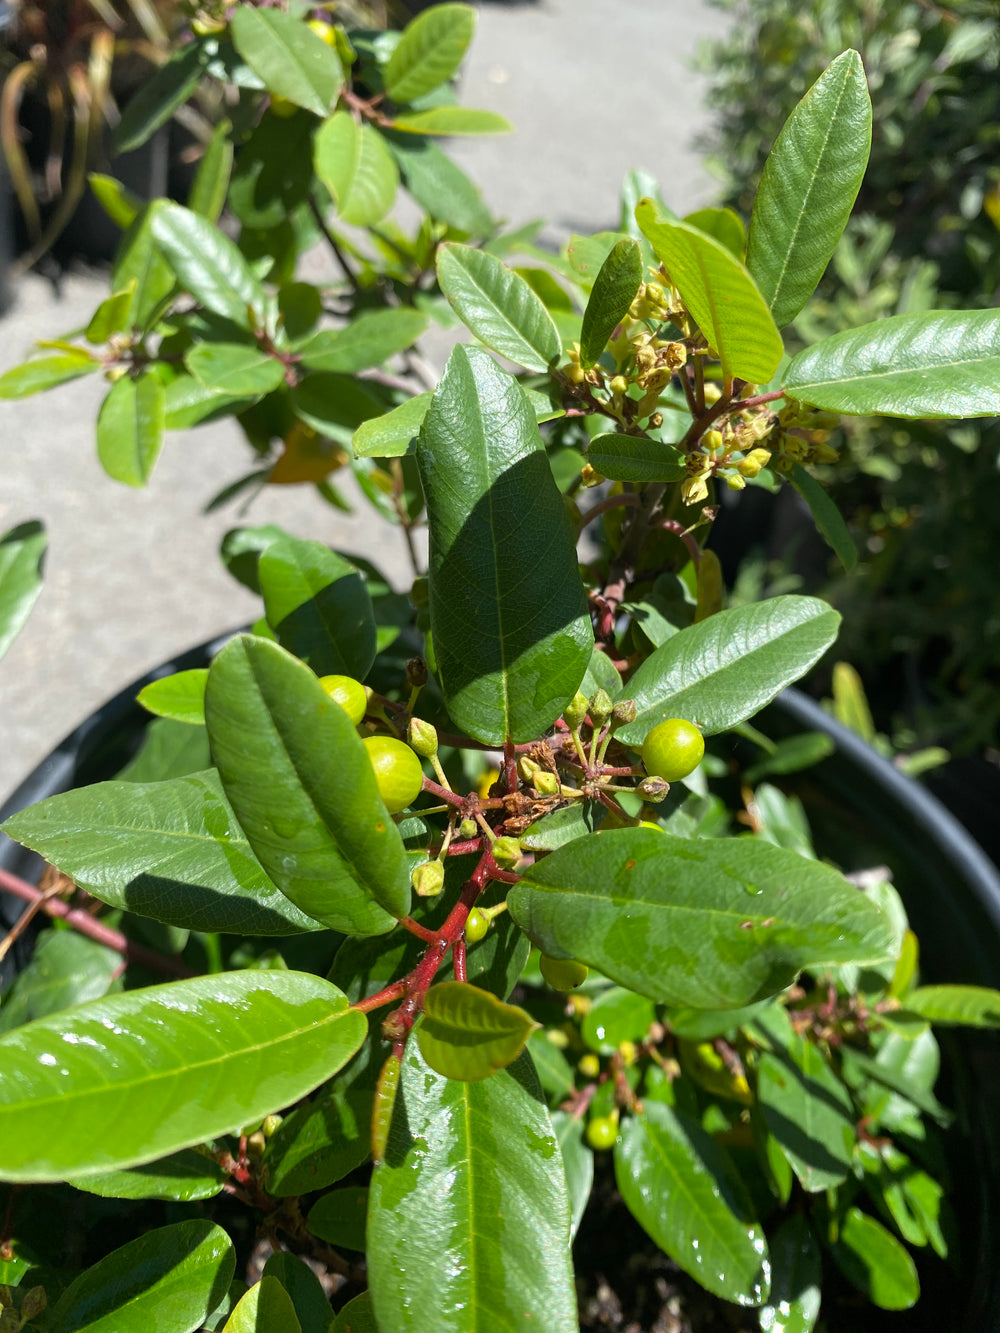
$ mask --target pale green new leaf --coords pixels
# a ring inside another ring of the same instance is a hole
[[[489,992],[459,981],[445,981],[432,986],[425,997],[423,1020],[416,1032],[422,1056],[432,1069],[448,1078],[466,1081],[477,1081],[486,1078],[509,1065],[520,1055],[530,1034],[538,1025],[523,1009],[503,1002]]]
[[[314,148],[315,173],[329,190],[337,205],[339,216],[344,222],[358,226],[371,226],[379,222],[392,206],[399,180],[397,164],[380,133],[369,125],[359,125],[347,110],[337,112],[323,124],[316,136]]]
[[[445,243],[438,248],[437,272],[442,291],[459,316],[482,342],[510,360],[531,370],[544,371],[561,356],[561,343],[557,329],[545,305],[525,280],[487,252],[456,243]]]
[[[416,439],[431,402],[432,393],[426,392],[411,398],[381,416],[374,417],[360,425],[353,436],[352,445],[356,458],[372,457],[378,458],[399,457],[409,452],[411,443]]]
[[[97,449],[100,462],[108,476],[115,480],[140,489],[147,484],[163,443],[165,427],[165,390],[159,378],[149,371],[134,379],[127,374],[113,384],[99,411],[97,422]]]
[[[233,1311],[223,1329],[223,1333],[303,1333],[290,1297],[276,1276],[264,1276],[247,1291]]]
[[[207,668],[195,668],[155,680],[143,688],[136,697],[138,702],[154,715],[196,725],[204,725],[204,698],[208,672]]]
[[[969,985],[936,985],[919,987],[909,993],[902,1002],[906,1012],[919,1014],[939,1026],[962,1026],[991,1029],[1000,1028],[1000,991]]]
[[[83,349],[76,351],[62,352],[57,355],[38,357],[12,368],[0,376],[0,399],[12,399],[26,397],[52,388],[86,374],[94,373],[102,368],[102,362],[91,353]]]
[[[435,136],[474,136],[512,132],[513,126],[506,118],[492,111],[449,105],[441,105],[427,110],[410,112],[394,116],[392,123],[396,129],[410,133]]]
[[[328,45],[300,19],[276,9],[255,8],[251,5],[240,5],[234,10],[231,27],[232,39],[240,55],[264,83],[269,91],[320,116],[326,116],[343,83],[343,71],[336,51]]]
[[[877,1307],[892,1311],[909,1309],[916,1303],[920,1293],[919,1278],[912,1257],[903,1245],[880,1223],[852,1205],[840,1223],[836,1239],[830,1246],[834,1259],[846,1277]]]
[[[42,587],[42,573],[47,544],[47,538],[41,521],[33,520],[10,529],[0,537],[0,658],[4,655],[26,621]]]
[[[872,110],[864,71],[859,53],[849,49],[835,59],[797,105],[781,131],[767,159],[753,207],[747,251],[747,267],[761,291],[779,329],[795,318],[815,289],[826,268],[848,220],[867,165],[871,144]]]
[[[413,102],[441,85],[455,74],[469,46],[476,24],[475,10],[467,4],[450,3],[432,6],[407,25],[383,72],[385,92],[395,102]]]

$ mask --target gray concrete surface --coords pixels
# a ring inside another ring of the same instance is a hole
[[[221,487],[249,469],[248,451],[233,427],[214,425],[170,435],[148,489],[135,491],[107,480],[95,459],[94,421],[106,384],[90,377],[32,399],[0,403],[0,532],[32,517],[44,519],[50,538],[45,587],[25,630],[0,664],[0,799],[84,716],[143,672],[172,655],[260,613],[257,600],[230,579],[216,556],[221,536],[239,522],[271,522],[374,559],[402,587],[409,581],[403,541],[361,506],[349,517],[326,506],[309,487],[269,487],[242,514],[237,504],[207,517],[200,511]],[[482,3],[477,35],[463,77],[463,102],[500,111],[517,127],[515,136],[456,143],[455,156],[479,184],[493,209],[516,225],[541,216],[549,220],[545,235],[554,244],[570,233],[616,225],[618,188],[626,170],[641,166],[657,176],[667,203],[685,211],[712,201],[716,192],[693,145],[707,118],[699,100],[702,83],[688,72],[697,38],[712,31],[722,17],[699,0],[542,0],[525,4]],[[34,342],[84,324],[107,289],[102,272],[68,274],[57,295],[45,280],[32,276],[21,281],[16,307],[0,320],[0,372],[22,359]],[[430,359],[442,361],[447,347],[441,340],[429,346]]]

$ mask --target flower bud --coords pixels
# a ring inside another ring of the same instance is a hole
[[[704,434],[702,438],[702,445],[705,450],[710,453],[716,453],[722,450],[724,446],[723,436],[720,430],[715,429],[711,429]]]
[[[643,779],[638,785],[636,789],[644,798],[652,804],[656,804],[664,800],[670,789],[670,784],[658,776],[650,776]]]
[[[737,473],[727,475],[725,478],[727,487],[732,490],[737,491],[744,489],[746,485],[745,479],[737,472]]]
[[[527,783],[533,783],[535,777],[538,772],[542,771],[541,767],[537,762],[526,755],[521,755],[517,761],[517,771],[520,778]]]
[[[552,773],[541,769],[535,774],[533,785],[540,796],[552,796],[559,795],[561,787],[558,777]]]
[[[771,452],[762,448],[755,448],[737,465],[739,473],[744,477],[751,479],[757,477],[762,469],[771,459]]]
[[[577,691],[563,712],[563,718],[570,730],[576,730],[582,723],[586,716],[588,708],[588,700],[582,692]]]
[[[430,860],[415,867],[411,873],[411,881],[414,891],[421,897],[434,897],[441,893],[444,887],[445,875],[444,866],[440,860]]]
[[[612,710],[612,728],[628,724],[636,720],[637,710],[634,699],[617,701]]]
[[[589,711],[592,723],[596,729],[603,726],[611,716],[613,708],[612,699],[602,687],[592,697],[589,704]]]
[[[425,685],[428,679],[428,669],[426,661],[421,657],[417,656],[408,660],[406,664],[406,670],[407,684],[412,688],[419,688]]]
[[[436,728],[430,723],[414,716],[409,723],[407,733],[407,743],[417,754],[424,758],[431,758],[437,754],[438,748],[438,738]]]
[[[513,870],[520,863],[522,856],[520,845],[517,838],[507,836],[496,839],[492,844],[491,851],[493,859],[502,869]]]
[[[652,429],[658,429],[662,426],[664,418],[662,412],[657,411],[652,413],[649,419],[649,427]]]
[[[469,818],[465,818],[460,822],[459,831],[461,837],[466,840],[470,839],[476,836],[479,830],[479,827],[475,819]]]
[[[20,1316],[23,1323],[36,1319],[47,1307],[47,1296],[44,1286],[35,1286],[26,1291],[21,1301]]]
[[[719,400],[722,395],[722,390],[717,384],[709,382],[704,385],[704,398],[707,406],[712,406]]]
[[[249,1157],[258,1160],[262,1157],[266,1146],[265,1137],[261,1130],[257,1130],[246,1138],[246,1150]]]
[[[572,384],[578,385],[583,383],[586,378],[586,373],[583,367],[577,363],[573,363],[568,366],[565,371],[566,377]]]
[[[282,1123],[283,1116],[273,1113],[266,1116],[263,1121],[261,1127],[261,1131],[266,1139],[272,1137]]]
[[[578,1063],[577,1067],[582,1076],[589,1079],[596,1078],[600,1073],[600,1062],[598,1056],[592,1053],[588,1053],[581,1057]]]
[[[628,381],[624,376],[616,375],[610,381],[610,388],[613,394],[620,396],[624,395],[628,389]]]

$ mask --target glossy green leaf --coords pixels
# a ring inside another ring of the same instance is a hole
[[[765,1235],[754,1217],[735,1168],[723,1150],[698,1124],[660,1101],[647,1101],[644,1114],[625,1117],[614,1153],[617,1185],[630,1212],[665,1253],[709,1291],[741,1306],[760,1306],[768,1296],[770,1266]]]
[[[329,1333],[379,1333],[372,1307],[370,1292],[365,1291],[348,1302],[340,1311],[330,1328]]]
[[[208,673],[207,668],[195,668],[155,680],[143,688],[136,697],[138,702],[150,712],[158,716],[186,723],[204,725],[204,697]]]
[[[370,391],[363,383],[355,378],[329,372],[313,372],[304,376],[290,393],[290,403],[295,415],[319,433],[344,444],[349,443],[354,432],[362,422],[381,415],[385,409],[385,399],[377,396],[378,390]]]
[[[133,1166],[235,1130],[297,1100],[341,1067],[363,1042],[368,1024],[336,987],[316,977],[298,972],[250,970],[213,975],[119,994],[32,1023],[0,1037],[0,1057],[6,1075],[0,1091],[0,1178],[15,1181],[50,1181]]]
[[[235,405],[248,406],[257,395],[250,397],[230,394],[206,387],[192,375],[180,374],[167,385],[165,391],[165,429],[170,430],[186,430],[229,411]]]
[[[820,1311],[822,1266],[819,1245],[807,1222],[802,1217],[790,1216],[783,1222],[770,1244],[771,1270],[771,1290],[768,1302],[760,1311],[760,1333],[812,1333]]]
[[[372,226],[381,220],[392,206],[398,184],[398,167],[382,136],[371,126],[358,124],[347,110],[337,112],[323,124],[315,138],[314,157],[316,174],[334,198],[342,221],[358,226]]]
[[[576,801],[535,820],[520,836],[521,846],[536,851],[551,851],[597,830],[604,821],[607,813],[606,807],[596,801]]]
[[[329,1333],[332,1313],[329,1301],[317,1276],[304,1260],[289,1252],[277,1251],[270,1256],[264,1267],[263,1278],[272,1277],[277,1279],[290,1297],[301,1328],[301,1333]]]
[[[435,5],[419,15],[407,25],[383,72],[385,92],[395,102],[413,102],[452,78],[462,61],[473,35],[476,22],[475,10],[467,4],[449,3]]]
[[[401,1085],[383,1164],[373,1172],[368,1223],[370,1293],[379,1327],[405,1333],[491,1333],[500,1328],[516,1333],[574,1333],[578,1326],[569,1250],[569,1212],[565,1177],[552,1125],[527,1057],[488,1079],[473,1083],[445,1079],[428,1068],[411,1041],[404,1056]]]
[[[437,251],[437,273],[441,289],[456,312],[478,339],[510,360],[531,370],[544,371],[561,355],[561,343],[557,329],[547,309],[525,280],[487,252],[456,243],[445,243]]]
[[[528,1037],[537,1024],[523,1009],[503,1002],[489,992],[459,981],[443,981],[431,987],[424,1000],[423,1020],[416,1032],[422,1057],[432,1069],[450,1079],[473,1081],[484,1079],[512,1063],[522,1052]]]
[[[603,1054],[610,1054],[626,1041],[639,1042],[644,1038],[655,1019],[655,1009],[649,999],[618,987],[611,987],[595,996],[581,1024],[581,1034],[585,1043],[593,1050]]]
[[[26,621],[42,587],[42,574],[48,539],[41,521],[32,520],[9,530],[0,537],[0,658],[4,655]]]
[[[92,345],[99,345],[107,342],[112,335],[121,331],[126,325],[134,296],[136,284],[133,280],[125,290],[114,293],[101,302],[86,328],[85,336]]]
[[[587,448],[586,460],[599,474],[611,479],[645,484],[651,482],[671,482],[681,480],[686,476],[683,456],[675,447],[640,436],[633,436],[611,432],[594,437]]]
[[[844,962],[881,961],[892,953],[892,928],[878,908],[830,867],[758,840],[684,839],[656,830],[630,828],[594,834],[565,846],[528,869],[506,899],[512,916],[541,950],[560,958],[573,957],[596,968],[622,986],[659,1002],[702,1009],[738,1008],[786,988],[801,969]]]
[[[885,1227],[856,1207],[850,1207],[840,1223],[838,1236],[830,1248],[837,1265],[848,1279],[877,1307],[888,1310],[910,1309],[918,1300],[920,1289],[916,1268],[908,1251]]]
[[[234,11],[231,26],[232,41],[240,55],[263,82],[269,91],[319,116],[326,116],[343,84],[343,72],[337,52],[298,18],[275,9],[262,9],[241,5]]]
[[[613,699],[617,697],[622,685],[621,678],[605,651],[595,648],[583,680],[579,688],[589,699],[600,688],[604,688]]]
[[[580,364],[588,369],[596,364],[619,323],[627,314],[642,281],[644,267],[640,248],[636,241],[628,239],[618,242],[609,253],[597,275],[584,313],[580,341]]]
[[[262,352],[255,346],[232,343],[202,343],[193,347],[185,357],[185,366],[205,387],[217,393],[236,397],[266,394],[277,388],[285,378],[285,367],[281,361]]]
[[[548,1034],[543,1031],[533,1031],[528,1037],[527,1048],[540,1082],[552,1103],[559,1103],[575,1091],[575,1079],[573,1069],[559,1047],[549,1040]]]
[[[441,105],[422,111],[417,111],[394,115],[392,123],[396,129],[410,133],[433,136],[476,136],[512,132],[513,126],[506,118],[492,111],[448,105]]]
[[[158,1160],[125,1170],[105,1172],[69,1179],[68,1183],[81,1190],[106,1198],[131,1199],[155,1199],[182,1202],[201,1200],[217,1196],[229,1179],[227,1173],[211,1158],[192,1149],[184,1149]]]
[[[677,1036],[696,1042],[708,1040],[718,1036],[734,1033],[737,1028],[753,1019],[771,1001],[767,1000],[739,1008],[718,1010],[675,1007],[668,1010],[663,1020]]]
[[[494,230],[493,220],[478,188],[468,176],[433,140],[410,134],[386,131],[384,136],[397,162],[404,185],[415,201],[433,218],[457,230],[476,236],[487,236]]]
[[[102,368],[102,362],[87,350],[80,349],[74,352],[61,352],[57,355],[37,357],[13,368],[0,376],[0,399],[12,399],[26,397],[52,388],[86,374],[94,373]]]
[[[234,156],[234,148],[231,123],[224,119],[216,124],[211,136],[203,151],[188,199],[188,205],[192,211],[212,222],[217,222],[224,208],[230,182]]]
[[[351,374],[361,370],[381,365],[395,354],[411,347],[427,328],[428,317],[415,309],[394,308],[362,312],[345,328],[318,331],[293,347],[294,354],[310,369]]]
[[[265,1276],[250,1288],[240,1300],[224,1326],[223,1333],[301,1333],[301,1327],[291,1299],[276,1276]]]
[[[793,463],[790,477],[791,483],[808,506],[818,529],[845,569],[848,573],[857,562],[857,549],[841,513],[827,492],[811,474],[798,463]]]
[[[756,1068],[756,1090],[768,1130],[783,1149],[805,1191],[819,1193],[844,1181],[849,1174],[855,1138],[853,1103],[846,1089],[816,1045],[789,1030],[786,1042],[760,1054]]]
[[[259,280],[237,246],[207,219],[175,203],[162,204],[152,214],[152,233],[157,245],[182,286],[207,309],[244,328],[255,327],[264,305],[264,294]],[[241,8],[243,14],[252,12]]]
[[[141,782],[155,782],[187,776],[207,770],[211,764],[207,734],[204,728],[164,718],[151,720],[145,729],[142,742],[136,754],[117,774],[118,781]]]
[[[284,537],[267,546],[259,558],[258,574],[268,621],[282,645],[311,666],[317,676],[337,673],[363,680],[371,667],[376,651],[376,631],[372,601],[364,580],[355,567],[320,542]]]
[[[113,1251],[77,1277],[66,1289],[47,1316],[47,1324],[62,1333],[194,1333],[224,1297],[234,1273],[236,1254],[224,1229],[205,1220],[192,1220],[157,1228]]]
[[[858,52],[849,49],[836,58],[802,98],[786,122],[767,159],[753,207],[747,253],[747,267],[757,283],[779,328],[793,320],[813,293],[832,256],[852,210],[867,164],[871,146],[872,111],[864,69]]]
[[[380,934],[393,927],[393,915],[405,915],[410,903],[409,870],[401,838],[378,793],[368,753],[345,711],[328,696],[312,671],[276,644],[247,634],[231,640],[211,665],[205,704],[212,753],[228,798],[260,862],[279,889],[301,909],[333,929],[349,934]]]
[[[747,239],[746,231],[741,218],[730,208],[705,207],[687,215],[680,221],[703,232],[717,241],[741,262],[745,260]]]
[[[667,220],[661,207],[651,200],[643,199],[635,210],[639,226],[665,267],[681,298],[723,365],[724,373],[756,383],[768,383],[779,364],[785,347],[762,295],[744,266],[721,244],[692,226]]]
[[[330,1191],[319,1198],[309,1211],[307,1225],[309,1232],[333,1245],[363,1253],[365,1249],[365,1231],[369,1194],[367,1187],[352,1186]]]
[[[417,453],[430,525],[430,618],[441,683],[453,721],[470,736],[489,744],[536,739],[555,720],[577,689],[593,650],[593,635],[577,564],[574,538],[564,502],[555,485],[532,412],[515,380],[481,350],[456,346],[422,427]],[[526,534],[532,534],[531,560],[524,559]],[[513,540],[512,515],[523,539]]]
[[[374,417],[360,425],[353,436],[352,445],[356,457],[373,457],[378,458],[399,457],[410,451],[410,446],[416,439],[431,402],[432,393],[426,392],[413,397],[381,416]]]
[[[991,309],[971,311],[934,311],[893,316],[824,339],[795,356],[785,370],[781,386],[789,396],[825,409],[856,415],[881,415],[911,419],[993,416],[1000,412],[1000,312]]]
[[[564,1111],[557,1110],[552,1113],[552,1123],[563,1161],[571,1213],[570,1240],[574,1238],[591,1195],[594,1173],[594,1154],[584,1141],[584,1121]]]
[[[0,1032],[8,1031],[32,1020],[105,995],[123,964],[120,954],[71,930],[47,930],[38,937],[30,962],[19,972],[0,1009]]]
[[[177,109],[191,97],[205,73],[210,61],[217,51],[217,40],[196,37],[174,49],[168,59],[145,81],[141,82],[125,103],[123,113],[114,133],[114,149],[116,153],[130,152],[146,143],[158,129],[168,121]]]
[[[652,726],[673,717],[690,719],[709,735],[731,728],[756,713],[783,689],[803,675],[818,660],[835,639],[841,617],[824,602],[808,597],[784,595],[751,605],[724,610],[673,635],[646,660],[623,689],[636,704],[637,720],[618,729],[616,734],[624,743],[639,746]]]
[[[159,921],[187,928],[243,934],[284,935],[318,929],[318,924],[278,893],[261,868],[226,799],[216,772],[208,771],[164,782],[110,781],[54,795],[7,819],[3,830],[11,837],[38,852],[100,901]]]
[[[906,1011],[920,1015],[939,1026],[963,1026],[991,1029],[1000,1028],[1000,991],[969,985],[936,985],[918,987],[907,995],[903,1003]]]
[[[108,477],[134,487],[142,487],[148,481],[162,446],[165,427],[165,394],[161,381],[153,373],[144,373],[136,380],[127,375],[116,381],[102,404],[97,420],[97,447],[99,460]]]
[[[141,210],[121,240],[111,273],[111,288],[116,291],[124,290],[134,281],[136,285],[129,315],[129,321],[133,327],[144,328],[175,286],[174,272],[158,245],[154,232],[154,224],[158,215],[169,206],[165,200],[156,200]]]

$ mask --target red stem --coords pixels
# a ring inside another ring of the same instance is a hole
[[[453,963],[455,980],[462,983],[467,982],[467,968],[466,947],[464,933],[456,938],[453,945]]]
[[[399,924],[410,933],[426,942],[434,942],[437,938],[437,932],[431,930],[425,927],[408,916],[399,918]]]
[[[613,508],[625,506],[637,506],[640,502],[639,496],[634,493],[626,493],[619,495],[606,497],[580,516],[580,526],[581,530],[601,514]]]
[[[404,979],[389,986],[371,996],[357,1002],[351,1007],[359,1012],[366,1013],[390,1003],[397,998],[405,993],[408,980]]]

